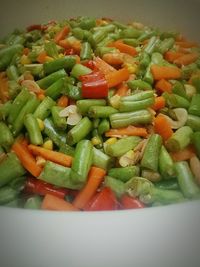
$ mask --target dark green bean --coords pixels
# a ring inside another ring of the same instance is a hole
[[[56,104],[51,97],[47,96],[47,98],[46,96],[38,106],[34,112],[34,115],[35,117],[40,119],[43,120],[46,118],[47,118],[51,111],[51,108]]]
[[[4,149],[8,150],[12,144],[13,144],[14,140],[13,136],[9,128],[5,123],[0,121],[0,147],[1,145]]]
[[[37,81],[37,84],[41,87],[39,88],[46,89],[56,81],[63,77],[66,77],[66,73],[64,69],[61,69],[57,71],[52,73],[45,77]]]
[[[46,62],[43,66],[45,74],[47,74],[47,75],[55,72],[61,69],[65,69],[67,72],[71,70],[75,64],[76,62],[76,60],[74,56],[64,56],[66,57],[59,58],[52,61]]]
[[[131,80],[127,82],[128,85],[130,89],[135,90],[139,89],[142,90],[152,90],[152,86],[147,82],[144,81],[140,79],[136,80]]]
[[[104,120],[103,118],[99,124],[98,129],[98,133],[101,135],[108,131],[109,131],[110,127],[110,124],[108,119],[104,118]]]
[[[8,186],[6,186],[1,188],[0,189],[0,205],[5,204],[15,199],[18,195],[18,191],[15,190]]]

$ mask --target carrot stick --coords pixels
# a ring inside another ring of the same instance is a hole
[[[181,41],[176,41],[175,44],[181,47],[186,48],[198,47],[198,44],[196,42],[192,42],[185,40]]]
[[[161,115],[163,114],[159,114],[156,118],[155,116],[154,123],[154,128],[155,132],[159,134],[163,139],[164,140],[168,140],[166,139],[170,138],[173,133],[173,131],[170,124],[169,123],[167,119],[163,116]]]
[[[119,84],[118,86],[115,94],[119,95],[120,96],[126,96],[129,89],[127,84],[123,83]]]
[[[25,144],[23,144],[22,140],[18,141],[17,141],[13,144],[12,149],[14,151],[21,162],[25,169],[29,171],[34,177],[38,177],[40,174],[42,170],[42,169],[38,164],[37,166],[36,161],[32,154],[30,152]]]
[[[168,62],[173,63],[174,61],[175,60],[184,55],[184,53],[175,51],[167,51],[164,55],[164,57]]]
[[[72,157],[68,155],[64,154],[60,152],[55,151],[43,148],[44,147],[36,146],[31,144],[31,145],[28,146],[29,149],[34,155],[43,157],[44,159],[49,160],[64,166],[69,167],[71,166],[72,161]]]
[[[125,44],[122,40],[118,40],[109,44],[108,45],[109,47],[113,47],[117,48],[120,52],[130,54],[128,55],[135,56],[137,53],[136,49],[132,46]]]
[[[94,61],[96,65],[97,68],[105,75],[113,72],[117,70],[109,64],[104,61],[104,60],[99,57],[94,57]]]
[[[163,92],[166,92],[171,93],[172,91],[172,84],[168,81],[165,79],[161,79],[157,81],[155,85],[156,90]]]
[[[54,39],[55,43],[57,43],[58,45],[59,41],[60,41],[64,39],[68,34],[70,31],[70,29],[67,25],[65,26],[55,35]]]
[[[118,70],[117,70],[113,72],[109,73],[106,75],[105,76],[106,79],[108,83],[108,88],[114,87],[115,86],[119,84],[124,81],[126,81],[129,77],[129,72],[127,68],[123,68]]]
[[[46,194],[42,202],[41,208],[44,210],[48,210],[65,211],[77,211],[79,210],[70,203],[66,201],[65,200],[58,197],[54,196],[50,194]]]
[[[67,96],[63,95],[58,99],[57,104],[58,106],[63,107],[67,107],[68,105],[69,100]]]
[[[183,161],[188,160],[195,156],[195,150],[193,146],[190,145],[182,150],[175,152],[171,152],[170,154],[173,160],[176,161]]]
[[[103,169],[96,167],[92,166],[90,170],[88,175],[88,179],[86,184],[83,188],[74,199],[73,204],[76,208],[82,209],[88,202],[96,192],[97,189],[103,180],[106,173],[107,172]]]
[[[46,51],[43,51],[38,55],[36,60],[40,63],[42,64],[46,62],[47,55]]]
[[[81,49],[81,42],[78,40],[68,41],[70,40],[65,39],[64,40],[60,40],[58,43],[60,46],[66,49],[72,48],[73,49],[75,53],[79,54]]]
[[[146,129],[141,127],[142,128],[131,125],[128,125],[130,126],[116,129],[111,129],[105,133],[106,138],[107,137],[111,137],[126,136],[139,136],[146,137],[147,135],[148,134]]]
[[[107,53],[103,55],[102,59],[106,62],[111,65],[121,65],[123,63],[123,59],[121,53]]]
[[[196,61],[198,59],[199,55],[196,53],[188,53],[190,54],[185,54],[175,60],[174,59],[174,63],[178,65],[178,66],[191,64],[192,63]]]
[[[151,66],[151,71],[155,80],[168,79],[179,79],[181,76],[181,71],[178,67],[168,66],[163,66],[155,65],[155,64]]]
[[[163,96],[159,96],[155,98],[155,101],[152,107],[151,108],[156,111],[160,109],[165,107],[165,98]]]

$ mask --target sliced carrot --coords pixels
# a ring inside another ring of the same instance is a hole
[[[139,136],[146,137],[148,134],[146,128],[138,127],[132,125],[128,125],[130,126],[116,129],[111,129],[105,133],[106,138],[107,137],[111,137],[126,136]]]
[[[28,146],[29,150],[34,154],[32,155],[41,156],[45,159],[48,160],[49,160],[64,166],[69,167],[71,166],[72,161],[72,157],[63,153],[51,150],[49,150],[39,146],[36,146],[31,144]]]
[[[155,85],[156,90],[163,92],[166,92],[171,93],[172,91],[172,84],[168,81],[165,79],[161,79],[157,81]]]
[[[108,45],[108,46],[117,48],[120,52],[129,54],[129,55],[133,56],[137,55],[137,49],[136,51],[135,47],[125,44],[122,40],[118,40],[109,44]]]
[[[40,63],[42,64],[46,62],[47,56],[47,55],[46,51],[42,51],[38,56],[36,60]]]
[[[115,71],[116,71],[116,69],[102,59],[101,58],[97,56],[98,57],[94,57],[94,61],[97,68],[105,75],[106,75]]]
[[[79,192],[73,202],[73,205],[78,208],[81,209],[86,205],[96,192],[96,191],[103,180],[106,173],[106,172],[104,169],[92,166],[90,170],[88,175],[88,179],[86,184]]]
[[[155,80],[168,79],[177,79],[181,78],[181,71],[178,67],[168,66],[160,66],[155,64],[151,66],[151,71]]]
[[[155,97],[155,101],[152,107],[151,108],[156,111],[165,107],[166,101],[165,103],[165,98],[162,96],[157,96],[159,97]]]
[[[126,83],[122,83],[118,85],[117,88],[116,93],[114,94],[121,96],[126,96],[129,89],[127,84]]]
[[[123,68],[118,70],[108,73],[105,77],[108,83],[108,88],[114,87],[118,85],[124,81],[128,80],[129,76],[129,72],[127,68]]]
[[[61,107],[67,107],[69,102],[69,98],[65,95],[62,95],[57,101],[57,105]]]
[[[43,100],[45,98],[45,94],[41,92],[39,92],[38,94],[37,92],[37,97],[39,100]]]
[[[198,44],[196,42],[192,42],[185,40],[181,41],[176,41],[175,44],[181,47],[186,48],[198,47]]]
[[[16,154],[19,159],[26,170],[28,170],[34,177],[38,177],[40,174],[42,170],[42,168],[36,164],[36,160],[31,153],[25,144],[20,140],[21,141],[17,141],[13,144],[12,149]]]
[[[121,54],[122,53],[107,53],[103,55],[102,59],[106,62],[111,65],[119,65],[123,64],[123,58]]]
[[[10,97],[9,96],[8,81],[8,80],[7,76],[5,72],[0,72],[0,101],[2,101],[4,103],[8,101]]]
[[[154,123],[154,129],[157,134],[161,135],[161,136],[165,141],[169,138],[170,138],[173,133],[173,131],[170,124],[167,119],[163,116],[161,115],[163,114],[159,114],[156,118],[155,116]]]
[[[72,48],[73,49],[75,53],[79,54],[81,49],[81,44],[80,40],[70,40],[70,41],[67,39],[63,39],[65,40],[60,40],[58,43],[60,46],[66,49]]]
[[[188,160],[195,156],[196,154],[195,155],[195,150],[193,146],[189,145],[189,146],[179,151],[175,152],[171,152],[170,154],[173,160],[176,161],[183,161]]]
[[[175,62],[173,61],[184,55],[184,53],[177,51],[168,51],[164,54],[164,58],[171,63]]]
[[[51,194],[46,194],[42,202],[41,208],[44,210],[48,210],[63,211],[80,211],[70,203],[66,201],[65,200],[58,197],[54,196]]]
[[[188,53],[190,54],[185,54],[175,60],[174,59],[174,63],[178,65],[178,66],[187,65],[188,65],[194,62],[198,59],[199,55],[196,53]]]
[[[55,43],[57,43],[58,45],[59,41],[60,41],[64,39],[68,34],[70,31],[69,25],[68,27],[67,25],[65,26],[55,35],[54,39]]]

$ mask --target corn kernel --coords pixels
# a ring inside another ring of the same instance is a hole
[[[127,68],[130,74],[132,74],[136,73],[136,72],[138,68],[136,64],[132,65],[134,64],[127,63],[124,63],[123,66]]]
[[[108,139],[105,141],[105,144],[113,144],[117,142],[117,138],[116,137],[112,137]]]
[[[44,129],[44,123],[41,119],[37,118],[37,120],[40,130],[43,131]]]
[[[23,65],[27,64],[31,64],[31,60],[27,57],[29,56],[23,55],[22,54],[20,61],[21,64]]]
[[[52,140],[48,139],[50,140],[45,141],[43,144],[43,148],[50,150],[53,150],[53,144]]]

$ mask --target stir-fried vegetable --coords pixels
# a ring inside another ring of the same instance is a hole
[[[74,211],[96,211],[140,208],[177,203],[200,198],[200,67],[200,49],[198,45],[177,33],[164,32],[147,26],[138,28],[136,23],[122,24],[107,18],[78,17],[59,22],[30,25],[23,31],[15,31],[1,40],[0,51],[0,205],[20,207],[31,209]]]

